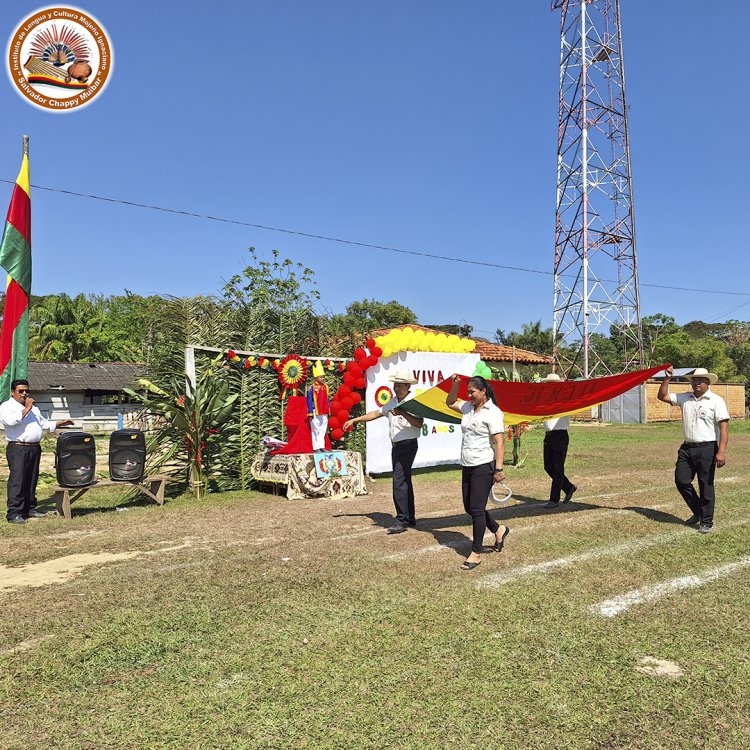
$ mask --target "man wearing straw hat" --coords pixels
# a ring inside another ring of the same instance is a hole
[[[417,380],[411,377],[408,371],[400,370],[387,379],[394,383],[395,396],[382,407],[347,421],[344,426],[345,431],[351,430],[354,424],[367,422],[386,416],[389,422],[389,433],[392,444],[393,488],[393,498],[396,511],[396,522],[386,530],[388,534],[401,533],[416,526],[414,494],[411,473],[418,447],[418,439],[424,419],[409,414],[401,409],[399,405],[407,399],[411,385],[416,384]]]
[[[696,368],[692,374],[684,376],[691,381],[692,393],[672,394],[668,391],[674,368],[670,365],[665,372],[665,377],[659,388],[657,398],[666,403],[680,407],[683,421],[684,443],[679,447],[675,472],[675,485],[693,514],[685,523],[701,533],[709,533],[713,525],[714,506],[715,502],[714,479],[715,469],[725,465],[729,430],[729,414],[724,399],[710,391],[710,386],[718,382],[718,376],[702,368]],[[694,490],[693,481],[697,474],[699,491]]]
[[[566,416],[544,421],[545,434],[543,448],[544,469],[552,480],[549,501],[542,507],[552,509],[559,507],[561,493],[564,493],[562,503],[569,503],[577,488],[565,475],[565,462],[567,455],[569,443],[568,427],[570,419]],[[562,382],[560,376],[555,373],[550,373],[540,382]]]

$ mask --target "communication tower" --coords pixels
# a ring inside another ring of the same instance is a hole
[[[570,377],[581,374],[585,378],[626,371],[643,365],[643,346],[640,314],[630,153],[619,0],[553,0],[551,8],[561,10],[561,36],[556,219],[553,308],[554,355],[555,365]],[[597,333],[616,338],[620,348],[615,366],[598,345]]]

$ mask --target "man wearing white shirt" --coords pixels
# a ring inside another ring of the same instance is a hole
[[[715,469],[725,465],[729,430],[729,414],[724,400],[708,389],[718,381],[718,375],[699,367],[690,375],[684,376],[691,380],[692,393],[670,394],[668,390],[674,369],[670,365],[665,372],[666,376],[660,386],[657,397],[661,401],[680,407],[682,413],[684,441],[679,449],[675,471],[675,484],[693,514],[685,523],[694,527],[701,533],[708,533],[712,529],[715,502],[714,479]],[[693,481],[697,474],[699,491],[694,490]]]
[[[567,455],[569,440],[568,430],[569,422],[568,416],[544,421],[545,434],[543,448],[544,469],[552,480],[549,501],[542,507],[550,509],[559,507],[561,491],[564,495],[562,503],[569,503],[577,487],[565,476],[565,462]],[[542,382],[562,382],[560,376],[555,373],[549,373]]]
[[[411,474],[418,447],[418,440],[423,422],[422,418],[411,415],[400,408],[400,404],[407,399],[411,385],[416,384],[417,380],[411,377],[408,371],[402,370],[387,378],[394,383],[395,397],[382,407],[347,421],[344,426],[345,431],[351,430],[354,424],[367,422],[385,416],[389,422],[389,434],[392,445],[393,487],[393,498],[396,511],[396,522],[386,530],[390,534],[401,533],[416,526],[414,493]]]
[[[7,486],[7,521],[13,523],[25,523],[27,519],[44,517],[45,514],[36,510],[36,491],[41,453],[41,439],[45,429],[53,432],[59,427],[73,424],[72,420],[62,420],[55,422],[45,419],[29,394],[29,381],[18,379],[11,383],[11,398],[0,405],[0,419],[4,425],[7,442],[6,456],[10,473]]]

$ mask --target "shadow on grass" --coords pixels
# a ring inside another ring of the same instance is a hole
[[[552,509],[544,508],[545,500],[521,495],[513,495],[517,503],[506,508],[488,504],[487,509],[493,519],[502,525],[512,526],[514,520],[538,517],[550,517],[550,525],[554,525],[554,519],[572,514],[594,510],[619,510],[611,506],[585,502],[571,502]],[[417,518],[417,531],[430,532],[439,544],[455,549],[457,554],[464,556],[468,555],[471,549],[471,539],[465,534],[447,529],[459,526],[467,526],[470,535],[471,518],[465,512],[432,518]],[[675,515],[647,507],[628,506],[621,509],[635,513],[657,523],[682,524],[683,520]],[[395,515],[374,511],[363,513],[338,513],[333,517],[368,518],[377,526],[386,529],[395,523]]]
[[[684,521],[683,519],[672,514],[651,508],[645,507],[629,506],[624,508],[624,510],[628,510],[643,516],[653,521],[661,523],[676,524],[683,525]]]
[[[100,506],[80,505],[81,502],[91,502],[95,499],[88,491],[78,500],[71,505],[72,516],[82,516],[113,512],[123,512],[116,509],[121,508],[129,509],[149,506],[160,507],[150,498],[140,493],[131,490],[120,498],[113,504],[111,494]],[[42,512],[48,513],[57,509],[54,497],[43,498],[37,501],[37,509]],[[71,492],[76,492],[78,488],[71,488]]]

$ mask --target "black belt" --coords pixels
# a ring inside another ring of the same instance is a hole
[[[689,442],[686,441],[682,444],[689,447],[694,447],[706,445],[711,445],[716,444],[715,440],[711,441],[695,442]]]
[[[27,446],[40,446],[40,442],[34,442],[14,441],[10,441],[9,440],[10,444],[16,445]]]

